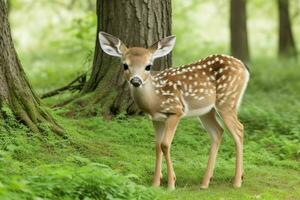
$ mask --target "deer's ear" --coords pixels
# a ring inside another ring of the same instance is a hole
[[[127,49],[127,48],[120,39],[117,38],[107,33],[103,32],[99,32],[99,39],[100,45],[103,51],[108,54],[112,56],[120,57],[124,54]]]
[[[170,36],[165,38],[164,38],[160,40],[155,43],[149,48],[152,52],[153,53],[153,57],[152,58],[154,59],[165,56],[166,55],[171,52],[174,46],[176,41],[176,37],[174,36]]]

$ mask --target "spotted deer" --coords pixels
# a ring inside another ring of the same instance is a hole
[[[121,40],[105,32],[99,32],[99,39],[102,50],[112,56],[120,57],[124,70],[124,77],[128,81],[132,97],[139,108],[150,115],[155,130],[156,148],[156,159],[155,170],[152,185],[158,187],[162,178],[162,155],[166,158],[168,186],[169,189],[175,189],[175,182],[176,178],[174,172],[170,154],[171,144],[175,134],[176,128],[181,118],[195,116],[199,117],[202,124],[211,137],[212,141],[206,170],[202,181],[201,188],[208,188],[210,181],[212,177],[216,158],[223,132],[222,126],[217,119],[217,113],[234,139],[236,148],[236,158],[235,175],[233,183],[233,187],[240,187],[242,182],[243,170],[243,126],[238,119],[237,115],[237,111],[249,79],[249,72],[245,65],[239,60],[231,56],[223,55],[211,55],[194,63],[175,68],[166,69],[158,73],[151,73],[153,61],[157,58],[167,55],[174,47],[176,38],[173,36],[167,37],[155,43],[149,49],[137,47],[127,48]]]

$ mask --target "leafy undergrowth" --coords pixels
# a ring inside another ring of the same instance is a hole
[[[85,143],[81,146],[72,143],[79,142],[72,139],[68,140],[59,138],[50,132],[45,131],[42,136],[33,135],[29,135],[28,129],[18,123],[12,117],[5,122],[1,122],[0,131],[0,140],[1,144],[0,155],[0,199],[14,200],[25,199],[104,199],[156,199],[156,194],[153,189],[138,185],[134,181],[138,178],[134,175],[123,175],[113,170],[108,166],[98,162],[92,162],[88,157],[82,157],[79,148],[84,148]]]
[[[102,200],[107,199],[154,199],[155,197],[153,191],[142,186],[136,185],[130,178],[116,173],[107,166],[102,164],[90,162],[88,159],[79,157],[73,157],[67,158],[68,163],[62,164],[54,164],[42,165],[32,168],[19,161],[14,160],[8,153],[1,151],[0,154],[0,176],[1,180],[0,191],[0,198],[3,199],[84,199],[98,199]],[[71,161],[77,163],[72,165]]]
[[[245,179],[242,189],[234,189],[231,185],[234,169],[234,143],[228,134],[224,135],[217,162],[214,178],[209,189],[205,191],[199,189],[199,184],[205,168],[209,149],[210,140],[206,132],[201,129],[197,119],[184,119],[180,124],[172,146],[172,155],[177,178],[177,190],[173,192],[149,188],[154,168],[154,162],[155,156],[153,131],[149,120],[145,117],[126,117],[122,114],[110,121],[104,120],[98,117],[74,119],[70,120],[56,115],[56,117],[65,128],[69,139],[58,138],[50,132],[44,132],[42,137],[34,135],[28,136],[28,130],[21,126],[13,128],[14,124],[12,118],[9,126],[1,125],[0,178],[0,199],[200,199],[296,199],[300,196],[299,155],[299,128],[293,124],[283,124],[279,121],[270,119],[268,127],[262,127],[259,117],[263,115],[260,111],[253,111],[249,114],[246,108],[240,112],[246,126],[245,143]],[[273,132],[279,128],[284,128],[286,135]],[[162,187],[166,188],[166,179],[164,177]],[[275,117],[276,113],[268,113]],[[64,111],[58,110],[56,114]]]

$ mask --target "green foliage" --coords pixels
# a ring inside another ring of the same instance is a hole
[[[1,106],[1,111],[0,111],[2,118],[1,125],[0,127],[2,128],[6,127],[7,128],[12,128],[17,127],[19,126],[19,122],[18,124],[15,118],[15,116],[12,111],[8,106],[4,104],[4,105]]]
[[[81,166],[72,165],[71,163],[67,164],[62,164],[42,165],[32,169],[26,168],[26,165],[15,160],[7,153],[0,151],[0,176],[1,180],[0,189],[0,198],[3,199],[82,199],[97,199],[101,200],[120,199],[155,199],[154,194],[151,190],[133,183],[127,175],[127,177],[119,175],[106,166],[102,164],[90,162],[89,160],[79,157],[73,157],[68,160],[72,160],[75,162],[79,162]]]
[[[64,48],[69,51],[73,53],[80,52],[87,52],[91,55],[88,57],[89,61],[90,61],[93,54],[93,49],[91,48],[93,44],[94,40],[90,41],[92,40],[90,39],[95,37],[95,27],[97,27],[97,23],[95,15],[93,12],[87,12],[85,15],[80,17],[74,18],[69,27],[65,28],[64,33],[65,31],[65,35],[68,35],[69,40],[62,44],[57,44],[59,45],[63,45],[62,48]],[[60,43],[62,42],[58,41],[56,41]]]

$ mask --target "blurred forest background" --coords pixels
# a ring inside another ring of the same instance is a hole
[[[300,199],[300,92],[299,58],[300,54],[300,0],[275,0],[271,1],[255,0],[233,0],[229,1],[217,0],[173,0],[157,1],[79,0],[1,0],[0,26],[1,30],[0,90],[0,199],[268,199]],[[189,63],[212,54],[228,54],[236,56],[247,63],[251,72],[250,83],[240,110],[240,117],[245,126],[245,180],[241,189],[232,189],[231,184],[234,167],[234,144],[227,133],[223,139],[217,161],[215,176],[210,188],[204,191],[198,189],[206,165],[210,142],[207,133],[199,127],[197,119],[185,119],[179,126],[173,144],[174,167],[177,174],[177,190],[169,193],[163,189],[149,188],[154,168],[154,136],[151,122],[137,110],[128,95],[126,86],[122,78],[118,60],[107,57],[95,46],[97,29],[106,31],[117,36],[130,46],[135,45],[147,46],[160,38],[173,34],[177,37],[176,45],[172,55],[157,62],[157,70],[172,66],[174,67]],[[14,50],[3,51],[7,44],[12,45],[4,36],[8,36],[4,18],[7,10],[13,42],[21,64],[14,59]],[[3,80],[18,80],[8,82],[6,87]],[[12,56],[10,61],[5,60],[8,54]],[[153,16],[153,21],[149,20],[144,16]],[[3,5],[9,8],[4,11]]]

